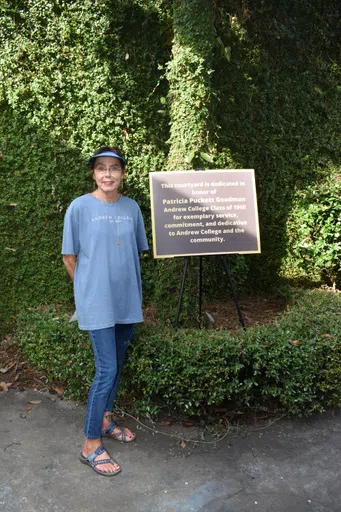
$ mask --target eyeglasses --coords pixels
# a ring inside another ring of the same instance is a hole
[[[108,172],[110,174],[115,174],[120,172],[120,173],[122,172],[122,168],[118,165],[115,165],[107,167],[103,165],[97,165],[95,168],[95,172],[96,170],[99,174],[104,175]]]

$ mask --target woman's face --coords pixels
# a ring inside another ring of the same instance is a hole
[[[96,158],[95,164],[93,172],[93,178],[95,181],[98,188],[105,193],[110,193],[117,192],[123,177],[124,172],[121,163],[119,159],[112,157],[105,156],[107,157],[102,157]]]

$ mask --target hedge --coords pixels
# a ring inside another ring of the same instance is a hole
[[[130,412],[155,415],[171,411],[186,416],[207,414],[213,406],[231,404],[235,407],[267,407],[273,410],[301,415],[323,410],[327,407],[341,405],[341,294],[320,290],[296,292],[292,305],[273,324],[254,327],[233,334],[224,330],[171,329],[161,325],[147,325],[138,327],[135,341],[130,347],[122,383],[121,398],[129,407]],[[65,383],[65,397],[84,401],[93,376],[93,359],[91,347],[86,334],[79,331],[75,325],[68,323],[69,314],[42,308],[23,312],[18,316],[18,327],[15,338],[16,342],[33,367],[45,373],[48,382],[55,380]]]

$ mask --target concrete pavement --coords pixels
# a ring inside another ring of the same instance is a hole
[[[177,438],[159,435],[142,428],[137,429],[137,441],[130,446],[106,438],[104,444],[122,466],[122,473],[112,478],[101,477],[78,461],[78,453],[83,440],[82,430],[85,410],[85,406],[61,400],[51,401],[55,396],[31,390],[0,392],[0,512],[97,512],[106,510],[125,512],[341,512],[341,413],[331,411],[309,419],[283,419],[270,425],[255,425],[238,433],[233,430],[219,443],[198,445],[191,443],[182,448]],[[157,428],[169,433],[187,436],[199,433],[194,429],[185,429],[179,426]],[[136,431],[136,425],[132,419],[124,423]],[[33,400],[42,401],[38,404],[28,404]]]

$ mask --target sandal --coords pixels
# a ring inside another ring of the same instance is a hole
[[[124,430],[124,427],[119,426],[115,421],[112,421],[108,427],[104,430],[101,432],[102,437],[107,437],[112,438],[119,441],[123,443],[130,443],[134,441],[136,437],[136,435],[132,433],[133,437],[129,439],[128,440],[127,435]],[[120,428],[118,432],[114,432],[115,427],[116,428]]]
[[[86,458],[80,451],[79,460],[86,465],[88,465],[97,473],[101,475],[111,477],[116,475],[121,472],[121,466],[118,471],[112,472],[104,472],[97,469],[98,465],[111,463],[116,464],[118,463],[111,457],[106,459],[95,461],[94,459],[99,455],[106,451],[103,445],[100,446]]]

